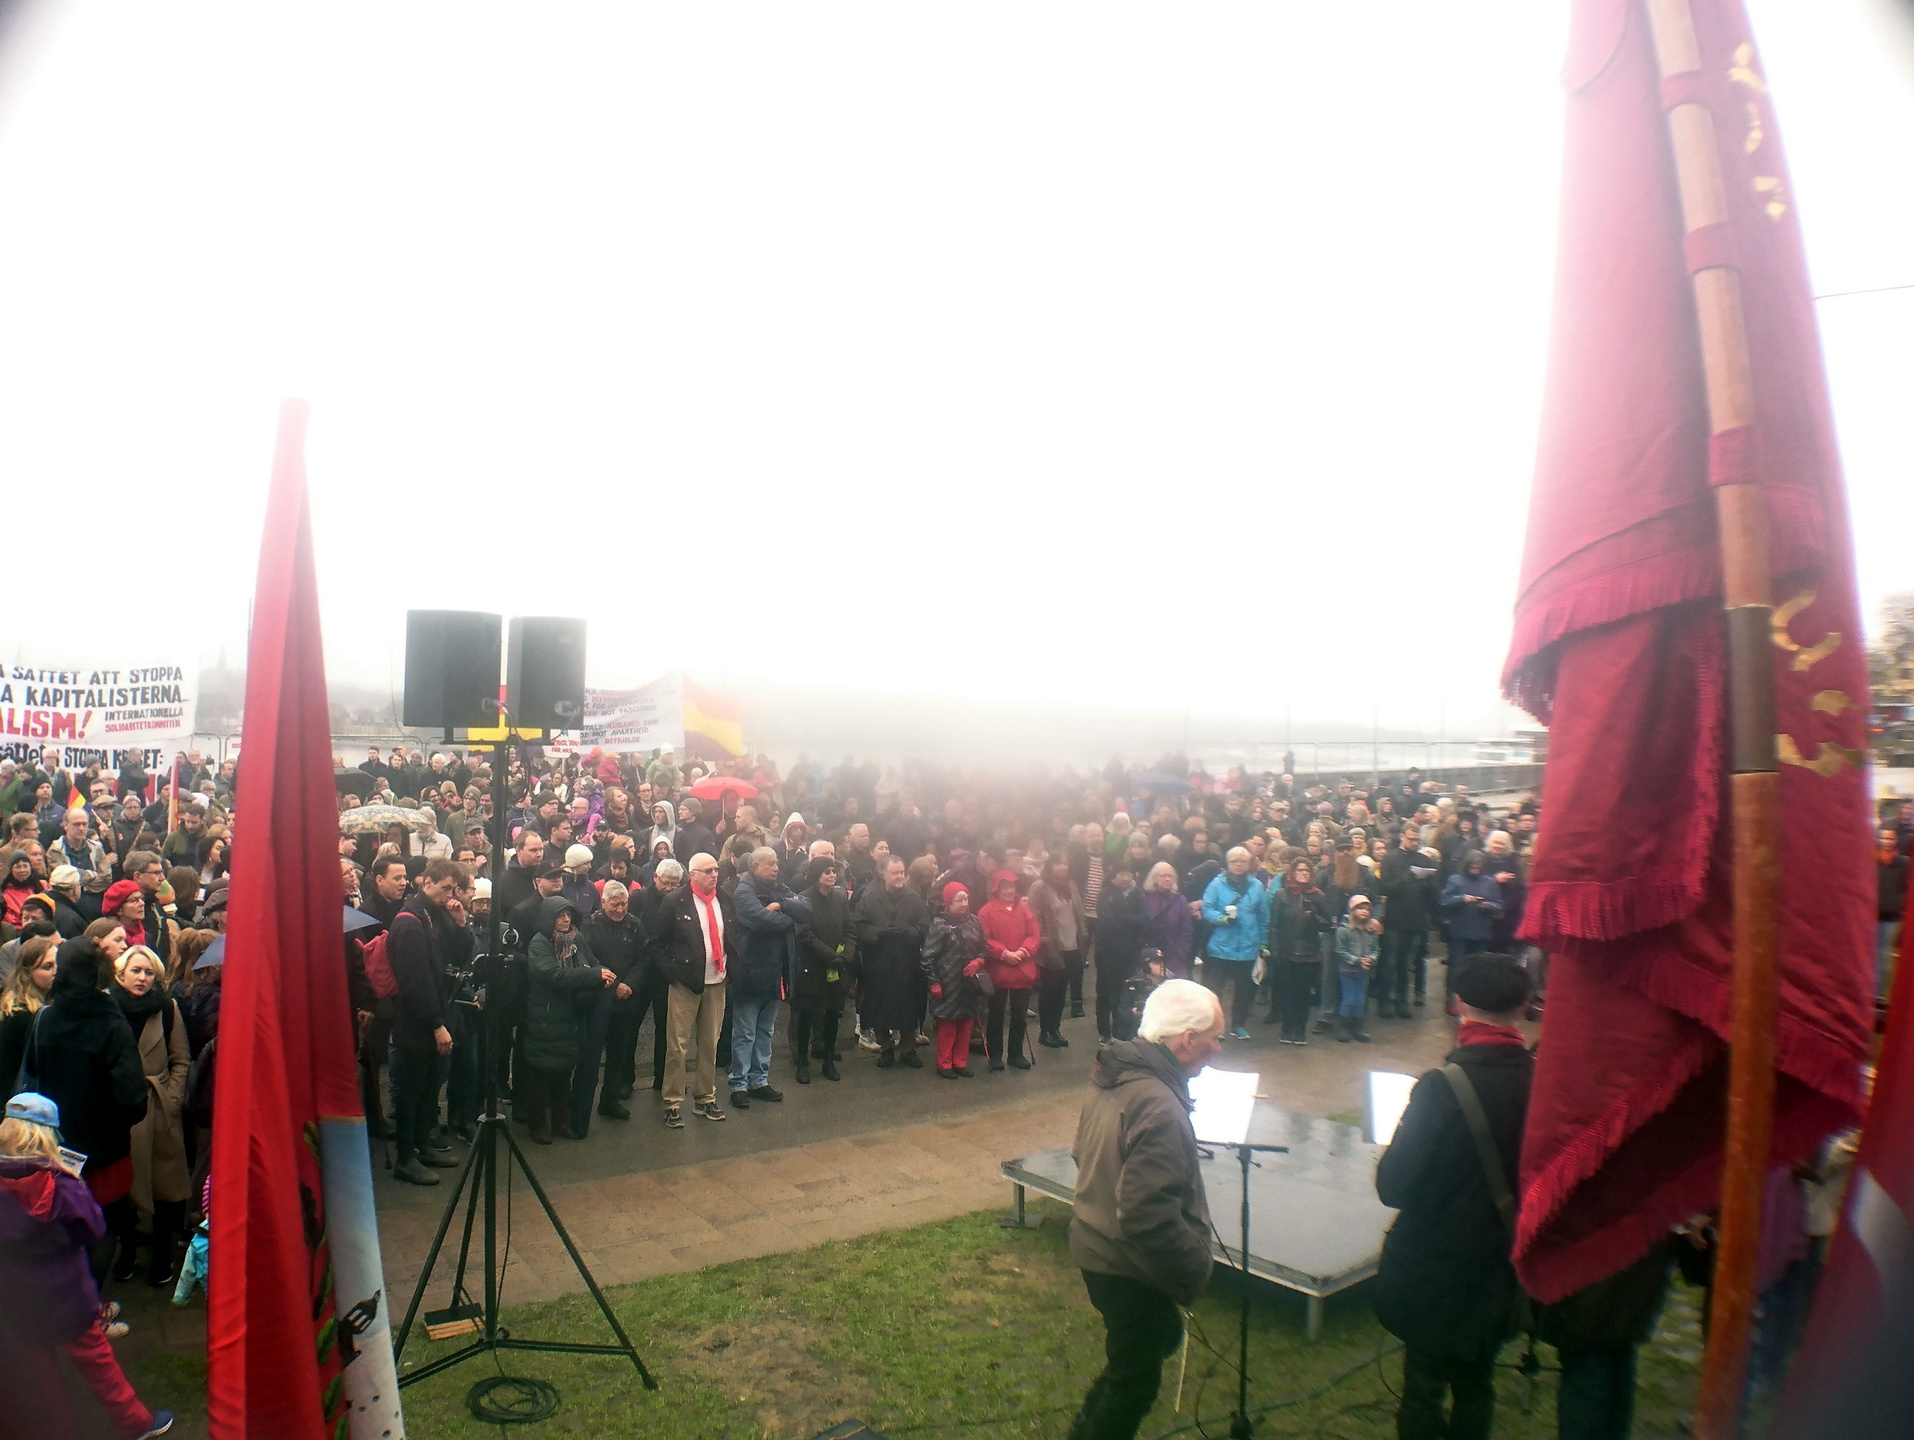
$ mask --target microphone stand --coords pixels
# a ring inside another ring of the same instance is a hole
[[[1230,1440],[1252,1440],[1253,1426],[1248,1409],[1250,1302],[1249,1238],[1250,1228],[1250,1171],[1255,1153],[1288,1154],[1288,1146],[1257,1144],[1242,1142],[1208,1142],[1235,1150],[1239,1158],[1241,1175],[1240,1232],[1241,1257],[1239,1266],[1240,1280],[1238,1393],[1236,1410],[1231,1415]],[[1229,1254],[1224,1244],[1225,1260]]]

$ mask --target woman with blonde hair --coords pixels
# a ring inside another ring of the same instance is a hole
[[[35,1016],[45,1007],[55,971],[59,936],[30,937],[21,947],[17,964],[0,995],[0,1076],[5,1076],[9,1087],[18,1073]]]
[[[134,1210],[150,1214],[152,1236],[148,1280],[156,1288],[174,1284],[175,1242],[182,1228],[186,1200],[190,1193],[190,1175],[181,1117],[190,1057],[185,1021],[161,982],[162,965],[155,953],[144,945],[126,949],[114,963],[115,982],[112,993],[134,1037],[148,1089],[146,1116],[131,1128],[132,1198]],[[112,1274],[118,1281],[132,1279],[136,1266],[136,1215],[124,1210],[115,1217],[120,1250]]]
[[[173,1415],[144,1406],[120,1368],[103,1324],[99,1292],[86,1257],[108,1228],[100,1206],[61,1149],[58,1106],[45,1095],[25,1091],[8,1101],[0,1130],[0,1280],[7,1304],[0,1306],[0,1344],[9,1358],[6,1409],[10,1433],[65,1437],[77,1431],[56,1355],[63,1352],[111,1417],[119,1435],[146,1440],[172,1430]]]

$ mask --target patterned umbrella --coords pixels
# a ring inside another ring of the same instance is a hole
[[[403,825],[413,833],[423,833],[435,823],[420,810],[392,805],[372,805],[345,810],[340,816],[340,830],[342,834],[383,834],[395,825]]]

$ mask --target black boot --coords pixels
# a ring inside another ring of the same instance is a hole
[[[821,1074],[826,1081],[839,1081],[841,1078],[836,1059],[827,1053],[821,1064]]]
[[[794,1077],[796,1084],[807,1085],[811,1083],[808,1057],[797,1060],[794,1069]]]

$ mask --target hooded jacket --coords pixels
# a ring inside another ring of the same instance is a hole
[[[571,1070],[577,1063],[585,1013],[603,985],[600,967],[584,934],[576,906],[560,895],[544,899],[529,950],[529,992],[525,1022],[520,1033],[526,1063],[537,1070]],[[555,927],[559,914],[571,913],[575,940],[568,953],[562,954]]]
[[[1211,1271],[1210,1221],[1190,1111],[1192,1106],[1183,1069],[1162,1045],[1140,1039],[1108,1043],[1098,1054],[1091,1078],[1093,1090],[1081,1113],[1073,1154],[1078,1169],[1069,1238],[1072,1258],[1081,1270],[1139,1280],[1187,1306],[1203,1292]]]
[[[83,1181],[29,1162],[0,1161],[0,1287],[9,1302],[0,1308],[0,1341],[12,1355],[46,1349],[76,1338],[95,1322],[100,1297],[87,1259],[89,1250],[104,1237],[107,1227],[100,1207]]]
[[[148,1086],[133,1034],[114,999],[100,988],[101,975],[111,969],[95,942],[82,938],[61,944],[48,1006],[40,1012],[27,1044],[26,1061],[38,1091],[58,1104],[64,1143],[88,1156],[89,1173],[126,1158],[131,1150],[131,1128],[146,1117]]]
[[[987,1003],[975,975],[966,973],[973,963],[986,960],[984,937],[977,917],[968,913],[955,921],[946,914],[937,916],[932,922],[921,953],[920,967],[928,983],[941,988],[941,998],[932,996],[930,1011],[937,1020],[981,1019],[984,1015]]]

